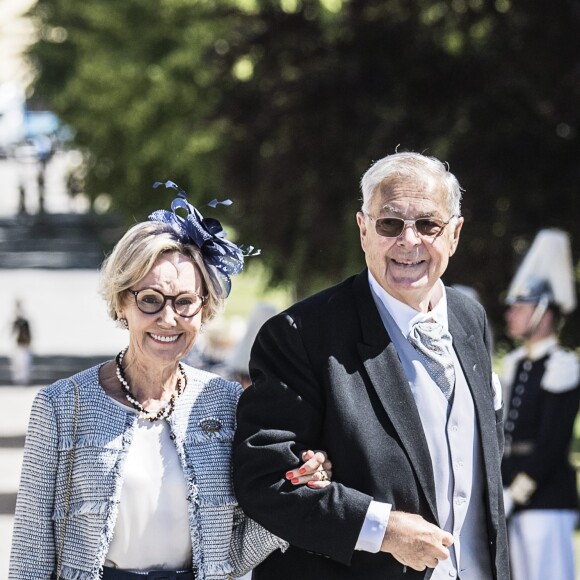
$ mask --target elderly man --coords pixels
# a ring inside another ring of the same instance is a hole
[[[255,580],[293,580],[304,575],[325,580],[418,578],[509,579],[500,467],[503,439],[500,383],[492,378],[486,317],[481,306],[465,295],[444,286],[440,279],[457,247],[464,218],[460,217],[461,190],[457,180],[439,160],[414,153],[395,153],[376,162],[362,178],[363,206],[356,216],[367,267],[362,273],[299,303],[268,321],[262,328],[253,347],[250,368],[252,384],[240,398],[234,456],[234,478],[237,497],[247,514],[292,544],[285,554],[272,555],[253,572]],[[333,460],[333,483],[321,491],[290,484],[302,481],[297,467],[302,449],[323,448]],[[289,467],[285,481],[278,473]]]

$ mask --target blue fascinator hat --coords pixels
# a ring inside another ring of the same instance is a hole
[[[203,217],[197,208],[188,202],[186,193],[172,181],[154,183],[154,189],[162,185],[169,189],[177,190],[177,197],[171,202],[171,211],[165,210],[158,210],[149,215],[149,220],[163,223],[169,225],[181,243],[195,245],[200,249],[203,260],[213,278],[217,283],[216,288],[225,298],[229,295],[231,288],[231,276],[239,274],[243,269],[244,257],[260,255],[260,251],[251,246],[245,247],[237,245],[226,239],[227,234],[217,219]],[[230,206],[233,202],[229,199],[221,201],[214,199],[206,205],[213,208],[219,205]]]

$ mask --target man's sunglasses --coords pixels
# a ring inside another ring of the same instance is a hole
[[[456,216],[452,216],[448,221],[444,221],[433,218],[421,218],[414,220],[406,220],[401,218],[387,217],[375,218],[369,214],[365,214],[371,219],[375,221],[375,227],[377,234],[383,237],[392,238],[399,237],[407,226],[412,226],[418,236],[431,238],[436,237],[441,234],[443,230],[450,222]]]

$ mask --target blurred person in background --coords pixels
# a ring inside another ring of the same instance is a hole
[[[205,326],[202,334],[184,360],[189,364],[229,379],[236,380],[234,374],[227,363],[228,358],[245,331],[245,323],[243,317],[239,316],[228,317],[220,315]]]
[[[502,376],[505,398],[505,445],[502,469],[505,488],[504,497],[508,518],[508,533],[513,580],[573,580],[575,576],[573,534],[577,520],[578,503],[575,471],[569,461],[570,444],[580,399],[580,365],[576,354],[561,347],[558,341],[558,333],[565,315],[573,311],[576,305],[576,295],[569,238],[566,233],[558,230],[542,230],[538,234],[515,276],[507,295],[508,308],[506,314],[507,334],[521,345],[504,357]]]
[[[227,360],[227,365],[233,375],[234,379],[241,384],[243,388],[247,388],[251,382],[249,371],[250,352],[255,339],[262,325],[270,318],[277,314],[277,310],[273,305],[265,303],[258,303],[254,307],[248,319],[245,334],[236,345]]]
[[[29,320],[25,317],[21,301],[16,299],[15,306],[15,317],[12,323],[12,333],[15,340],[11,360],[12,383],[16,385],[28,385],[31,379],[32,357],[31,347],[32,339],[31,328]]]
[[[285,549],[287,544],[247,518],[238,506],[232,486],[230,455],[241,385],[180,362],[199,336],[202,325],[216,315],[230,291],[230,276],[242,270],[245,253],[227,239],[217,219],[205,219],[173,182],[165,183],[179,192],[170,211],[155,211],[147,221],[129,228],[102,266],[102,290],[110,317],[128,330],[128,345],[115,358],[41,389],[33,403],[25,446],[21,480],[17,499],[9,573],[9,580],[39,580],[51,577],[82,580],[128,580],[146,578],[181,580],[223,580],[244,574],[274,550]],[[331,466],[321,453],[304,453],[303,472],[294,484],[325,487]]]

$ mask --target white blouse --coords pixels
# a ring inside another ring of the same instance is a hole
[[[169,569],[174,570],[190,569],[192,564],[192,550],[188,517],[187,486],[176,448],[170,437],[170,428],[165,420],[151,422],[145,419],[139,419],[123,467],[123,484],[114,533],[104,565],[129,570]]]

